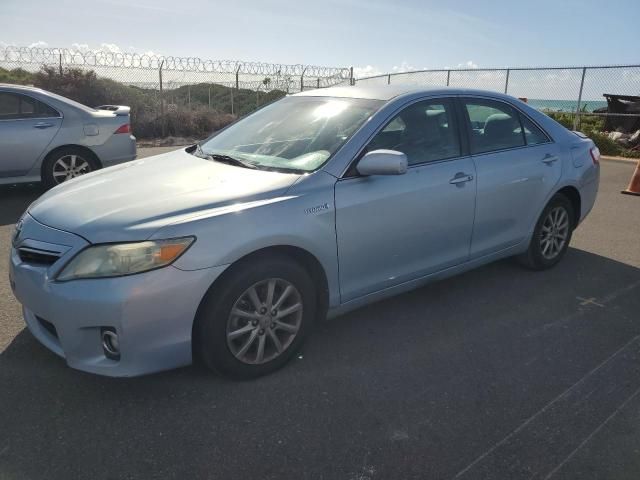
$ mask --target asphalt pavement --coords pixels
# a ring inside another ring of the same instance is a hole
[[[6,267],[12,225],[42,190],[34,185],[0,188],[0,306],[0,479],[161,479],[180,478],[239,479],[546,479],[640,479],[640,198],[620,195],[634,169],[632,164],[602,162],[601,190],[594,211],[575,233],[571,249],[561,264],[548,272],[529,272],[508,259],[320,323],[296,360],[279,372],[258,380],[235,382],[221,379],[196,366],[134,379],[110,379],[74,371],[25,332],[18,305],[9,290]]]

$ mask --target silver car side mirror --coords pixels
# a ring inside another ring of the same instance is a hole
[[[408,166],[407,156],[402,152],[391,150],[380,149],[369,152],[362,157],[357,166],[358,173],[365,176],[374,175],[401,175],[406,173]]]

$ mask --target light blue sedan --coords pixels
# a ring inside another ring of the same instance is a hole
[[[30,330],[40,342],[78,369],[108,376],[133,376],[190,364],[195,357],[223,375],[246,378],[266,374],[284,365],[300,347],[315,321],[505,257],[516,256],[529,268],[542,270],[555,266],[567,251],[572,232],[592,209],[599,185],[599,153],[591,139],[565,128],[517,99],[496,93],[457,89],[419,90],[398,86],[380,87],[337,87],[289,96],[263,108],[192,147],[94,172],[56,187],[32,204],[16,226],[10,262],[10,281]]]
[[[131,133],[129,107],[106,105],[94,109],[53,93],[38,88],[0,83],[0,185],[5,184],[42,181],[49,188],[68,180],[95,170],[135,159],[136,155],[136,139]]]

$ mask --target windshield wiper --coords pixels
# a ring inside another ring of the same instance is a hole
[[[257,169],[256,165],[252,163],[235,158],[228,155],[222,154],[217,154],[205,154],[208,158],[224,163],[231,165],[239,166],[251,169]]]

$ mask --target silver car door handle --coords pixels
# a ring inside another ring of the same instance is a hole
[[[559,159],[558,156],[547,154],[542,160],[542,162],[548,165],[550,165],[557,161]]]
[[[48,128],[53,126],[53,124],[51,123],[44,122],[41,122],[37,123],[33,126],[34,128],[43,129]]]
[[[473,180],[473,176],[471,175],[466,174],[462,173],[458,173],[455,177],[451,179],[449,183],[452,184],[459,184],[471,181]]]

